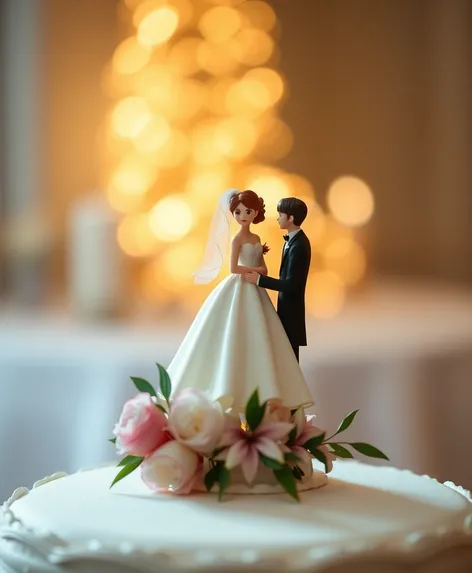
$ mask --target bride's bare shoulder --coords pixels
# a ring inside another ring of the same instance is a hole
[[[237,234],[232,238],[231,245],[231,252],[234,253],[239,252],[241,248],[242,244],[241,236],[240,238]]]

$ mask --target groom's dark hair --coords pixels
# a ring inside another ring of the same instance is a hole
[[[282,198],[279,202],[277,206],[277,212],[285,214],[288,216],[293,216],[293,223],[297,226],[301,226],[307,215],[308,211],[307,205],[301,199],[293,197],[287,198]]]

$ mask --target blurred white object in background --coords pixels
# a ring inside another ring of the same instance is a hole
[[[69,227],[68,261],[69,269],[69,289],[70,299],[74,313],[84,318],[104,318],[116,316],[119,310],[123,289],[124,274],[123,269],[124,260],[117,242],[117,226],[118,220],[115,212],[110,208],[102,194],[96,193],[82,198],[73,204],[70,212]]]
[[[44,144],[41,113],[42,107],[41,65],[42,61],[40,19],[40,3],[27,0],[2,0],[1,5],[0,30],[1,74],[1,127],[2,151],[1,190],[5,224],[2,219],[1,246],[5,262],[5,286],[10,299],[17,304],[30,306],[43,302],[47,281],[47,264],[50,253],[52,236],[48,222],[42,215],[42,167]]]
[[[27,306],[44,303],[49,276],[49,261],[54,241],[54,235],[48,220],[44,214],[33,210],[27,210],[7,220],[2,236],[2,245],[6,264],[10,297],[14,303]]]

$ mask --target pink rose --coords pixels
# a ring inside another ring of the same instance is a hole
[[[196,481],[201,478],[203,465],[201,456],[177,441],[173,440],[163,445],[149,457],[145,459],[141,465],[141,477],[145,484],[151,489],[155,491],[171,491],[172,493],[184,495],[191,492]]]
[[[188,447],[200,453],[209,453],[213,451],[224,429],[225,417],[222,405],[217,401],[212,401],[202,392],[193,388],[185,388],[173,395],[169,416],[169,429],[176,440]]]
[[[170,437],[166,430],[168,425],[167,419],[163,412],[156,407],[148,393],[141,393],[136,396],[125,403],[120,419],[113,432],[116,437],[116,447],[119,454],[139,456],[146,456],[152,453],[159,447],[170,439]]]

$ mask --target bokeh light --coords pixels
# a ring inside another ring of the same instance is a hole
[[[147,213],[140,213],[127,216],[122,220],[118,229],[118,243],[126,254],[135,257],[145,257],[152,254],[156,245],[156,238],[152,232],[148,219]]]
[[[209,10],[204,13],[199,22],[199,29],[203,37],[214,43],[222,43],[226,42],[232,38],[240,28],[242,20],[240,13],[236,9],[226,6],[219,6]]]
[[[252,122],[244,118],[228,118],[217,125],[214,135],[214,144],[219,153],[227,157],[241,159],[249,155],[254,148],[257,140],[257,132]]]
[[[112,173],[110,179],[110,188],[120,194],[125,195],[129,195],[140,196],[145,195],[157,177],[157,170],[153,165],[144,161],[141,157],[130,156],[120,163]]]
[[[172,134],[170,126],[166,119],[162,115],[156,114],[149,120],[139,134],[134,138],[134,144],[137,150],[138,151],[144,154],[154,154],[164,147],[164,146],[169,140]]]
[[[277,205],[281,198],[291,195],[290,190],[284,179],[275,175],[257,175],[247,181],[247,188],[254,190],[264,198],[266,207],[266,216],[275,218],[277,215]]]
[[[176,283],[177,285],[186,284],[190,286],[193,282],[192,272],[200,265],[204,251],[204,239],[198,242],[194,239],[180,242],[166,250],[161,259],[161,272],[165,273],[172,284]]]
[[[345,237],[341,237],[334,240],[326,249],[324,253],[325,264],[326,268],[332,271],[343,281],[349,285],[357,284],[364,276],[366,271],[366,256],[362,247],[351,238]]]
[[[131,138],[137,136],[151,119],[152,115],[144,99],[137,97],[128,97],[118,103],[113,111],[111,119],[114,131],[120,136],[124,138]]]
[[[165,43],[173,35],[177,28],[179,21],[179,16],[175,9],[169,6],[163,6],[147,14],[139,23],[137,31],[137,38],[140,43],[145,46],[152,47]]]
[[[259,66],[267,63],[273,54],[275,46],[274,40],[266,31],[255,28],[244,28],[234,37],[237,45],[236,57],[239,62],[248,66]]]
[[[199,66],[208,73],[217,76],[233,73],[239,68],[240,64],[236,56],[236,47],[234,42],[230,41],[220,44],[208,41],[203,41],[197,48],[196,56]]]
[[[184,76],[190,76],[199,72],[201,68],[197,58],[197,54],[203,42],[202,38],[196,37],[186,37],[178,41],[170,50],[167,59],[168,63],[179,69],[180,73]]]
[[[194,221],[194,216],[185,198],[173,195],[161,199],[151,210],[149,214],[149,224],[155,236],[162,241],[167,242],[174,242],[185,236],[192,228]]]
[[[309,313],[318,318],[330,318],[338,314],[342,307],[345,300],[346,292],[345,286],[339,276],[331,270],[321,270],[312,273],[307,287],[306,298],[306,305]]]
[[[276,14],[271,6],[266,2],[258,0],[253,0],[249,2],[242,3],[239,9],[243,19],[244,24],[251,27],[268,32],[272,31],[277,22]]]
[[[257,154],[260,159],[266,161],[276,161],[286,156],[291,151],[293,144],[293,135],[288,125],[277,117],[273,116],[268,116],[261,121],[259,125],[260,132],[257,144]]]
[[[151,56],[150,51],[139,43],[135,37],[130,37],[125,40],[119,45],[114,54],[112,61],[113,68],[120,74],[132,74],[137,72],[146,66],[150,60]]]
[[[329,212],[325,212],[317,202],[312,183],[299,174],[287,172],[276,164],[291,152],[294,142],[291,126],[280,117],[280,109],[287,92],[286,82],[276,65],[276,45],[274,37],[278,30],[276,13],[268,2],[261,0],[120,0],[119,15],[127,31],[103,73],[102,87],[113,100],[103,126],[103,148],[106,155],[102,176],[109,204],[123,216],[117,234],[121,249],[133,259],[134,281],[140,297],[152,304],[195,311],[216,283],[195,286],[191,275],[201,262],[211,218],[221,193],[228,188],[252,189],[264,198],[267,218],[253,230],[272,247],[266,258],[271,274],[278,275],[283,233],[277,223],[277,204],[282,197],[295,196],[307,201],[309,213],[303,227],[312,244],[313,262],[307,288],[307,310],[314,316],[326,318],[338,313],[350,288],[362,281],[367,271],[367,254],[357,239],[356,228],[367,223],[374,211],[373,194],[364,181],[352,176],[339,178],[330,185],[327,197]],[[230,271],[226,264],[221,272],[222,277]],[[237,225],[232,221],[232,233],[237,232]],[[268,293],[275,302],[276,292]]]
[[[372,217],[374,210],[374,200],[372,192],[367,184],[362,180],[356,177],[350,176],[345,176],[337,179],[332,183],[328,193],[328,205],[334,217],[341,223],[350,226],[359,226],[365,224]]]

